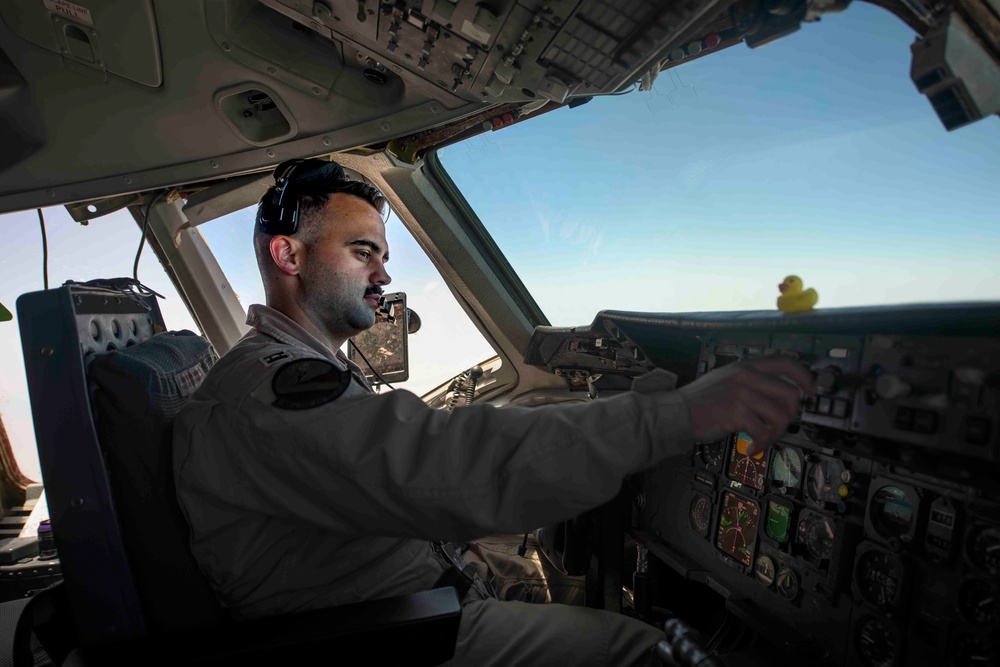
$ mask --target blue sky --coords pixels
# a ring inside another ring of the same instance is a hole
[[[589,324],[599,309],[674,311],[774,309],[777,285],[787,273],[797,273],[820,292],[820,307],[1000,298],[1000,205],[1000,123],[993,117],[948,134],[909,79],[911,30],[882,9],[856,2],[847,11],[805,26],[797,33],[755,51],[739,45],[661,74],[651,92],[597,99],[575,110],[563,109],[445,150],[443,161],[553,324]],[[391,289],[406,291],[425,328],[410,339],[414,380],[405,386],[420,394],[491,354],[428,261],[398,221],[389,220]],[[47,209],[50,286],[71,279],[130,275],[140,230],[126,213],[111,214],[82,227],[59,208]],[[24,472],[39,479],[16,322],[0,323],[0,409]],[[18,294],[42,288],[41,240],[35,211],[0,216],[6,239],[0,265],[0,301],[13,311]],[[244,305],[262,300],[249,242],[253,212],[243,211],[200,227]],[[139,278],[169,298],[161,304],[171,328],[194,327],[149,250],[145,251]]]
[[[819,291],[821,307],[1000,298],[1000,216],[996,192],[1000,177],[1000,123],[992,117],[949,133],[908,78],[913,31],[882,9],[856,2],[845,13],[829,15],[780,41],[752,50],[741,44],[662,73],[651,93],[599,99],[576,109],[560,109],[533,121],[489,134],[444,151],[443,161],[554,325],[587,323],[603,308],[654,311],[774,309],[778,283],[791,272]],[[490,178],[483,177],[481,164],[488,163]]]

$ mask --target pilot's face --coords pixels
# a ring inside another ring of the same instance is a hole
[[[384,224],[377,210],[361,198],[346,194],[338,193],[331,195],[322,213],[323,218],[322,227],[316,239],[306,251],[306,260],[301,274],[304,299],[307,306],[322,320],[329,331],[347,338],[371,327],[375,323],[376,311],[383,286],[388,285],[391,279],[384,269],[389,257]]]

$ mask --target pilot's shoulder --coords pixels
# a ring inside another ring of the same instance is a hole
[[[200,389],[201,398],[213,397],[229,402],[240,402],[245,398],[259,391],[261,387],[271,385],[279,374],[287,377],[287,372],[282,370],[289,366],[294,368],[330,366],[346,373],[346,368],[329,360],[317,351],[306,346],[290,345],[261,336],[242,340],[222,356]]]

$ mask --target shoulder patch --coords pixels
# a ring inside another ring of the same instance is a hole
[[[299,359],[286,364],[279,369],[272,380],[272,388],[276,398],[273,405],[279,408],[295,410],[312,408],[333,401],[345,392],[351,381],[351,375],[347,370],[342,371],[328,361],[319,359]]]

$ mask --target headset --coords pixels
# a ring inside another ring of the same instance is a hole
[[[299,197],[303,195],[328,193],[335,190],[338,183],[345,183],[350,181],[339,163],[314,158],[289,160],[278,165],[274,171],[275,184],[266,191],[259,202],[256,220],[259,231],[272,235],[294,235],[298,228],[299,216]]]

